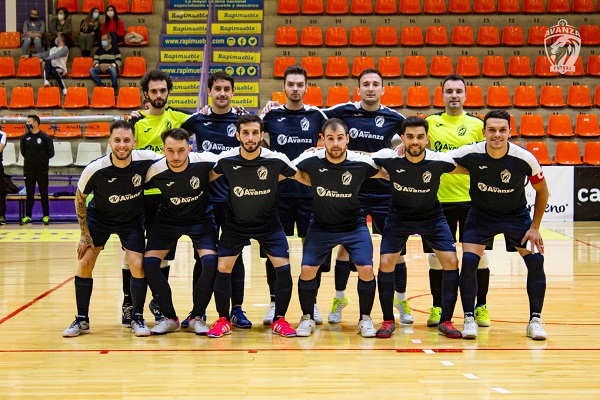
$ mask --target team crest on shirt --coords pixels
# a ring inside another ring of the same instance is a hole
[[[381,116],[377,116],[375,119],[375,125],[380,128],[383,127],[383,126],[385,122],[385,117]]]
[[[467,128],[463,125],[462,125],[458,128],[457,133],[458,131],[458,136],[462,137],[463,135],[464,137],[467,132]]]
[[[429,171],[427,171],[423,173],[422,178],[424,183],[429,183],[431,179],[432,175]]]
[[[266,180],[268,175],[268,169],[263,166],[262,166],[257,170],[257,174],[260,180]]]
[[[233,124],[228,125],[227,130],[228,137],[235,137],[235,134],[237,130],[236,125],[232,123]]]
[[[352,178],[352,174],[348,171],[346,171],[342,176],[342,184],[345,185],[350,185]]]
[[[501,172],[500,176],[503,183],[509,183],[509,182],[511,178],[511,173],[506,169]]]
[[[169,120],[168,122],[167,120],[166,125],[167,130],[172,128],[172,124]]]
[[[199,188],[200,184],[200,180],[198,177],[194,176],[190,178],[190,184],[192,188],[193,189],[195,190]]]
[[[310,126],[310,124],[309,120],[305,117],[301,120],[300,124],[302,131],[308,131]]]
[[[135,187],[139,187],[140,186],[142,182],[142,178],[139,174],[135,174],[132,178],[132,182]]]

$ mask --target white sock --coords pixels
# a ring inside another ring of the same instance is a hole
[[[402,293],[397,291],[396,292],[395,296],[397,300],[401,302],[402,301],[406,300],[406,293]]]
[[[336,291],[336,293],[335,297],[340,300],[343,300],[346,296],[346,295],[345,291]]]

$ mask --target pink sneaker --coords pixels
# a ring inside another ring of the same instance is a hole
[[[292,337],[296,336],[296,332],[284,318],[281,318],[275,322],[273,322],[271,326],[272,330],[273,333],[286,337]]]
[[[213,338],[218,338],[232,333],[232,327],[231,322],[227,321],[225,317],[221,317],[214,323],[211,329],[207,332],[207,336]]]

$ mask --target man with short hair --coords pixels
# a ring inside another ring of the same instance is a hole
[[[147,171],[158,156],[154,152],[146,150],[133,150],[135,143],[132,127],[128,122],[120,120],[113,123],[110,128],[110,136],[108,142],[111,153],[91,162],[83,171],[78,183],[75,205],[81,233],[77,250],[78,258],[78,266],[74,281],[77,306],[77,315],[74,322],[62,334],[66,337],[73,337],[90,332],[88,313],[93,284],[92,273],[98,256],[112,233],[117,234],[125,251],[125,257],[131,269],[133,279],[145,282],[142,270],[142,258],[145,248],[143,222],[143,183]],[[132,326],[133,332],[136,336],[145,336],[151,334],[141,315]],[[86,198],[93,193],[93,197],[86,208]]]
[[[22,55],[27,55],[32,42],[34,45],[35,53],[39,53],[43,52],[43,39],[46,29],[44,20],[39,18],[40,16],[38,8],[32,8],[29,13],[29,18],[23,22],[22,43]]]
[[[97,86],[104,86],[104,85],[98,74],[110,74],[113,91],[115,96],[117,96],[119,87],[118,84],[119,69],[122,62],[121,54],[117,46],[112,41],[111,35],[107,34],[103,34],[101,40],[101,45],[96,52],[94,56],[94,62],[93,67],[89,70],[91,77]]]
[[[541,166],[534,156],[528,151],[508,142],[510,135],[510,115],[504,110],[491,110],[485,115],[483,131],[485,141],[461,147],[448,153],[460,165],[467,169],[470,175],[470,185],[471,207],[467,216],[463,238],[463,252],[460,279],[461,300],[465,318],[462,334],[464,338],[476,338],[478,327],[474,317],[474,308],[477,289],[477,269],[484,251],[494,240],[495,235],[503,233],[509,251],[518,251],[523,258],[528,271],[527,278],[527,292],[529,299],[530,311],[526,334],[534,340],[546,340],[547,334],[543,328],[541,316],[546,287],[546,279],[543,266],[544,262],[544,244],[539,230],[548,200],[548,189]],[[535,191],[533,220],[529,213],[525,196],[525,181],[530,183]]]

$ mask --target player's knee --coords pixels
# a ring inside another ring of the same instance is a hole
[[[370,266],[358,266],[357,264],[356,268],[358,273],[359,279],[363,280],[364,281],[369,281],[373,279],[374,279],[373,267],[369,265]]]
[[[437,257],[434,253],[430,253],[429,255],[428,253],[428,261],[430,268],[430,269],[437,270],[443,270],[442,265]]]
[[[83,278],[89,278],[92,276],[92,272],[94,267],[94,263],[90,262],[90,260],[85,257],[79,260],[78,271],[77,275]]]
[[[396,262],[396,257],[393,257],[393,254],[382,254],[380,257],[380,263],[379,270],[386,273],[393,272],[395,268]]]
[[[315,278],[317,274],[318,268],[313,267],[309,266],[302,266],[301,268],[301,272],[300,279],[307,281],[311,280]]]
[[[483,255],[481,257],[478,267],[478,269],[487,269],[489,266],[489,256],[487,251],[484,251]]]
[[[169,260],[162,260],[160,264],[160,268],[165,268],[169,266]]]

